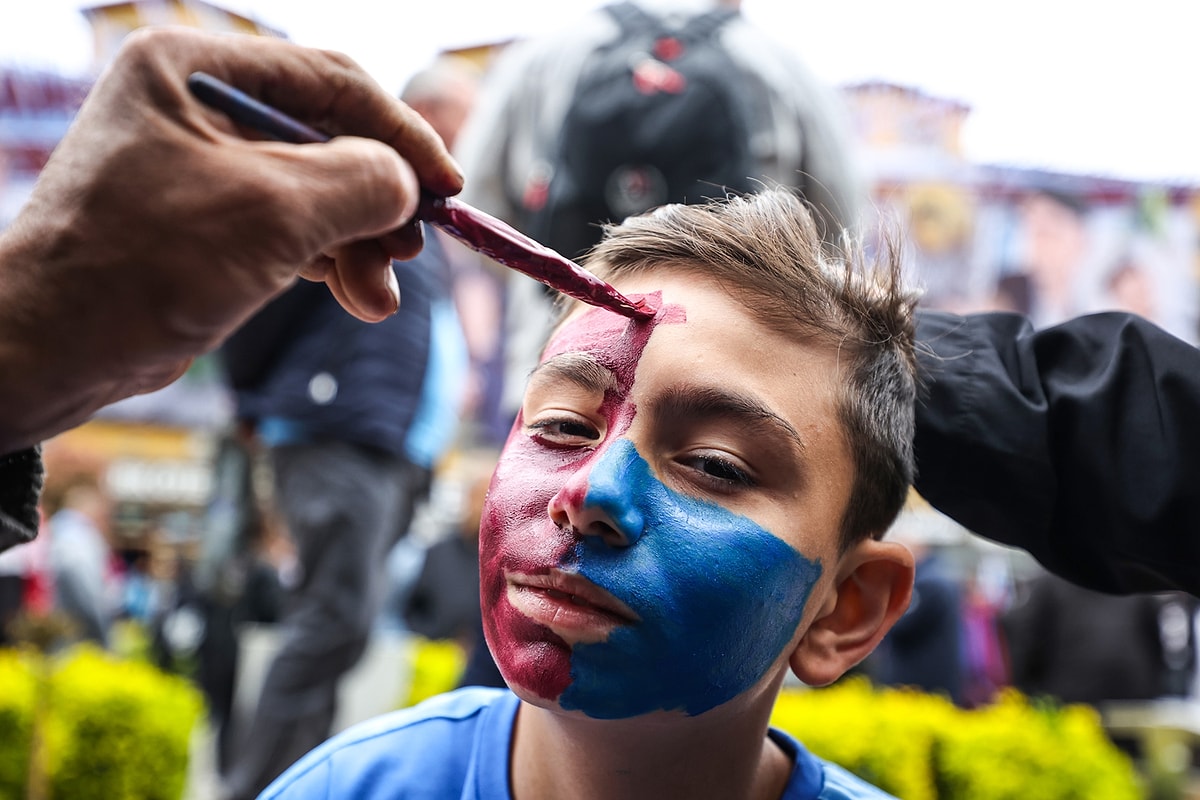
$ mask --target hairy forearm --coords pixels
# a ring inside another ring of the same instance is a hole
[[[56,288],[58,274],[72,270],[51,265],[69,260],[68,247],[48,229],[39,236],[36,225],[26,218],[0,236],[0,387],[0,454],[9,453],[31,445],[80,423],[104,405],[134,391],[131,378],[105,366],[104,342],[97,338],[97,326],[89,321],[99,316],[85,305],[102,306],[106,301],[104,286]]]

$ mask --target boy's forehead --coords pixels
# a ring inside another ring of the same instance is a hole
[[[675,385],[685,363],[691,385],[737,383],[743,390],[777,399],[783,407],[793,405],[785,401],[801,387],[804,396],[827,393],[817,386],[836,379],[835,352],[819,341],[788,335],[764,324],[752,304],[717,282],[696,275],[670,271],[661,275],[635,274],[622,278],[617,288],[631,298],[645,297],[661,311],[648,323],[633,321],[601,308],[575,307],[553,331],[539,362],[548,368],[543,377],[567,378],[580,385],[578,364],[583,358],[613,375],[617,386],[630,387],[635,373],[659,386],[663,380]],[[783,363],[789,365],[790,378],[780,381],[775,374]],[[556,367],[565,357],[572,367],[571,375]],[[643,364],[643,353],[657,353],[651,361]],[[599,381],[589,378],[586,384],[595,386]],[[794,387],[785,391],[781,383]]]
[[[619,342],[625,329],[629,327],[631,321],[612,312],[585,306],[568,315],[552,332],[542,355],[543,362],[569,352],[592,352],[602,349],[607,349]]]

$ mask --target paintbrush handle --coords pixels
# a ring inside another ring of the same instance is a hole
[[[187,77],[188,88],[196,98],[213,109],[221,111],[235,122],[284,142],[298,144],[327,142],[330,137],[294,119],[274,108],[206,73],[197,71]]]

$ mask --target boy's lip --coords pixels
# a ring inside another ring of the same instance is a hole
[[[552,568],[543,574],[507,573],[508,601],[526,616],[558,632],[572,632],[588,638],[587,631],[605,632],[615,626],[630,625],[640,621],[640,617],[622,601],[589,580],[577,574]]]

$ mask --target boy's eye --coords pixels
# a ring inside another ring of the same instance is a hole
[[[596,443],[600,438],[600,432],[590,423],[578,417],[557,417],[536,420],[527,424],[526,428],[534,439],[544,444],[562,447],[583,447]]]
[[[727,458],[710,453],[694,454],[681,460],[682,463],[696,471],[702,480],[707,482],[715,488],[731,490],[742,487],[749,487],[755,485],[754,480],[748,472]]]

